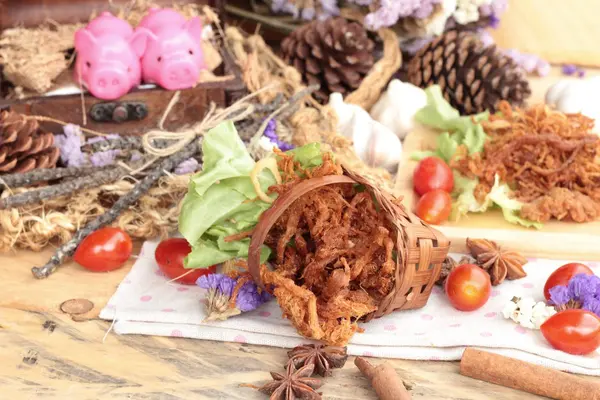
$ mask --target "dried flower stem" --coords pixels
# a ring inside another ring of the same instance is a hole
[[[117,200],[110,210],[94,219],[82,229],[78,230],[72,239],[60,247],[50,259],[43,267],[36,267],[32,268],[32,272],[35,278],[39,279],[43,279],[48,277],[64,262],[66,258],[72,256],[83,239],[96,230],[113,222],[120,214],[125,209],[135,202],[152,187],[157,180],[166,172],[170,172],[183,161],[193,156],[200,151],[199,143],[200,139],[196,140],[178,152],[171,155],[163,159],[157,167],[149,171],[145,178],[136,184],[131,191]]]
[[[86,176],[98,171],[110,168],[109,166],[103,167],[91,167],[87,166],[85,167],[55,168],[56,169],[35,169],[26,173],[16,173],[0,176],[0,185],[5,188],[15,188],[29,186],[33,184],[57,179],[77,177]]]

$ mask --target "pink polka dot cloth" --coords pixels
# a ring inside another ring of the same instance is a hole
[[[421,360],[459,360],[465,347],[475,347],[553,368],[576,373],[600,376],[600,351],[587,356],[574,356],[555,350],[548,345],[539,330],[526,329],[502,317],[502,308],[514,296],[532,297],[537,301],[543,301],[543,287],[548,275],[567,261],[532,259],[525,267],[528,277],[515,281],[507,281],[493,289],[492,295],[484,307],[471,313],[457,311],[450,305],[441,289],[435,286],[427,306],[418,310],[396,312],[363,325],[365,332],[355,334],[348,348],[350,354],[389,358],[399,358]],[[206,316],[203,303],[204,290],[198,287],[168,283],[168,279],[161,274],[154,260],[154,251],[158,242],[146,242],[136,263],[101,313],[101,319],[115,320],[114,331],[118,334],[142,334],[245,343],[290,348],[306,342],[289,322],[281,317],[281,311],[275,300],[263,305],[256,310],[219,322],[202,322]],[[600,262],[586,262],[600,275]]]

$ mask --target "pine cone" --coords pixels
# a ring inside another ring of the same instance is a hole
[[[294,66],[303,76],[305,83],[310,85],[318,84],[322,87],[314,96],[321,101],[327,101],[329,94],[335,92],[345,94],[358,88],[362,80],[370,70],[374,63],[373,51],[375,46],[373,41],[368,38],[367,33],[363,26],[356,22],[350,22],[343,18],[331,18],[324,21],[313,21],[298,28],[282,41],[281,46],[283,58],[289,64]]]
[[[54,146],[54,137],[51,133],[42,131],[37,121],[26,119],[24,116],[12,111],[2,111],[0,114],[0,173],[23,173],[38,168],[51,168],[55,167],[60,154],[59,149]]]
[[[486,111],[495,112],[498,101],[505,100],[515,107],[522,106],[526,98],[531,95],[531,90],[525,77],[525,73],[512,58],[499,52],[495,46],[486,47],[483,43],[475,34],[465,31],[459,32],[452,30],[437,38],[420,50],[409,63],[408,70],[408,79],[412,83],[423,88],[436,84],[440,86],[446,100],[463,115],[468,115]]]

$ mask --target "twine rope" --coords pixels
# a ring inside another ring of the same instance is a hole
[[[165,157],[174,154],[187,146],[197,137],[202,135],[209,130],[228,120],[234,122],[246,119],[256,110],[250,101],[265,91],[272,90],[280,84],[274,83],[263,88],[240,99],[230,106],[224,109],[217,110],[215,103],[211,103],[210,107],[203,120],[187,129],[176,132],[172,132],[164,130],[153,130],[144,134],[142,138],[142,143],[146,153],[160,157]],[[175,142],[167,147],[162,148],[154,147],[154,140],[167,140]],[[176,104],[172,101],[165,111],[162,119],[166,119],[167,115]]]

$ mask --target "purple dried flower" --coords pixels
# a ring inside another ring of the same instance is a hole
[[[536,55],[522,53],[521,56],[522,57],[519,63],[528,73],[532,73],[536,68],[537,64],[538,66],[539,57],[535,56]]]
[[[571,64],[564,64],[562,68],[562,73],[565,75],[569,76],[574,74],[577,72],[577,68],[575,65]]]
[[[372,30],[377,30],[383,27],[388,27],[393,25],[401,18],[410,16],[421,6],[421,0],[380,0],[380,5],[378,9],[373,12],[366,15],[364,22],[366,27]]]
[[[491,13],[492,13],[499,16],[503,14],[507,9],[509,0],[492,0],[491,7]]]
[[[585,77],[586,73],[586,71],[585,70],[580,68],[579,70],[578,68],[577,75],[580,79],[581,78]]]
[[[421,0],[420,4],[416,10],[414,10],[411,16],[418,19],[424,19],[430,16],[433,12],[435,4],[439,3],[441,1],[439,0]]]
[[[227,275],[223,274],[209,274],[201,276],[197,279],[196,284],[200,287],[207,290],[211,289],[216,290],[225,288],[229,297],[233,289],[234,283],[233,279]]]
[[[277,123],[275,119],[271,119],[268,123],[263,134],[266,137],[282,151],[287,151],[296,147],[291,144],[287,143],[279,139],[276,131]]]
[[[142,154],[138,151],[133,151],[131,155],[130,161],[137,161],[141,159],[142,158]]]
[[[491,34],[486,30],[481,30],[477,32],[480,39],[483,43],[485,47],[489,47],[495,43],[495,41]]]
[[[554,287],[549,290],[550,298],[550,304],[557,306],[563,306],[567,304],[571,300],[571,296],[569,294],[568,287],[559,285]]]
[[[583,301],[582,305],[582,309],[592,312],[598,316],[600,317],[600,299],[599,299],[595,296],[587,296]]]
[[[301,18],[305,20],[312,20],[315,18],[316,12],[314,8],[304,8],[301,13]]]
[[[546,61],[542,59],[538,56],[533,54],[522,53],[515,49],[506,49],[502,51],[506,55],[510,57],[522,68],[527,72],[530,73],[536,72],[539,76],[546,76],[550,71],[550,64]]]
[[[89,158],[92,165],[98,167],[109,165],[114,163],[116,156],[120,155],[120,150],[116,149],[114,150],[110,150],[93,153]]]
[[[83,136],[79,126],[72,124],[68,124],[63,127],[63,135],[55,135],[55,145],[60,151],[62,163],[69,167],[78,167],[84,165],[86,161],[83,153],[81,150],[82,138]]]
[[[489,16],[488,21],[488,26],[492,28],[492,29],[496,29],[499,27],[500,23],[500,18],[494,13],[493,13]]]
[[[266,301],[270,300],[271,296],[265,291],[259,290],[257,286],[254,282],[248,282],[242,286],[238,294],[236,301],[236,306],[240,311],[245,312],[253,310],[257,308]]]
[[[551,67],[549,63],[547,61],[543,60],[539,60],[536,69],[538,75],[542,77],[546,76],[550,73]]]
[[[222,293],[230,297],[235,287],[236,281],[232,278],[225,276],[219,283],[217,290]]]
[[[276,139],[278,138],[276,132],[277,123],[275,119],[273,118],[268,121],[264,131],[263,135],[271,139]]]
[[[493,13],[493,9],[491,4],[484,4],[479,7],[478,12],[481,17],[488,17],[492,15]]]
[[[322,16],[329,17],[334,16],[338,16],[340,12],[340,10],[338,6],[338,1],[334,0],[320,0],[321,6],[323,12]]]
[[[180,164],[178,165],[174,171],[174,173],[178,175],[182,175],[189,174],[194,172],[198,169],[199,163],[195,158],[191,158],[184,161]]]
[[[592,296],[596,296],[597,293],[600,293],[600,277],[593,275],[581,274],[577,274],[569,280],[568,289],[569,295],[573,300],[581,302],[585,298]]]
[[[209,291],[206,296],[206,303],[208,314],[207,320],[221,319],[225,319],[231,316],[256,309],[259,306],[272,298],[267,292],[263,291],[252,281],[245,282],[239,289],[235,298],[235,308],[231,304],[232,296],[241,276],[241,274],[234,278],[224,274],[210,274],[199,277],[195,284]]]

